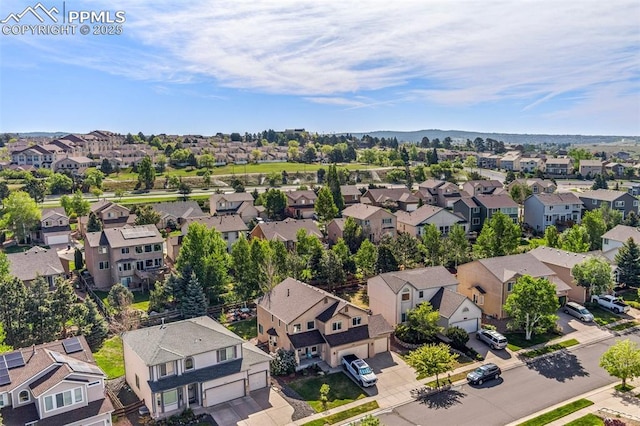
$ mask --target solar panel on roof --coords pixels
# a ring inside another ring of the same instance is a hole
[[[79,352],[83,350],[82,346],[78,338],[77,337],[74,337],[66,339],[62,342],[65,352],[68,354]]]
[[[11,383],[11,381],[6,363],[4,356],[0,356],[0,386],[3,386]]]
[[[8,369],[11,369],[24,366],[25,364],[22,353],[19,351],[15,351],[4,355],[5,361],[6,361],[6,365]]]

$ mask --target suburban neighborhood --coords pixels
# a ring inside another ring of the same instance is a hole
[[[616,416],[629,424],[639,424],[640,337],[640,152],[609,152],[580,145],[521,145],[486,139],[424,139],[418,143],[367,136],[313,134],[300,128],[276,132],[218,134],[214,136],[121,134],[104,130],[53,137],[11,137],[4,145],[6,161],[0,163],[1,228],[0,281],[0,425],[66,425],[195,424],[228,425],[421,424],[461,424],[483,424],[518,424],[578,400],[576,407],[551,421]],[[481,399],[494,395],[497,404],[509,402],[509,392],[533,394],[531,403],[494,416],[481,408]],[[621,373],[620,363],[635,362],[635,367]],[[581,385],[569,390],[570,379]]]

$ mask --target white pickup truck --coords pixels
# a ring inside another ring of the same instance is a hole
[[[377,382],[377,378],[375,374],[365,361],[353,355],[345,355],[342,359],[342,365],[359,384],[364,387],[374,386]]]
[[[630,306],[627,304],[620,298],[610,295],[599,295],[601,296],[593,295],[592,298],[592,302],[597,302],[601,306],[607,308],[616,313],[622,313],[630,311]]]

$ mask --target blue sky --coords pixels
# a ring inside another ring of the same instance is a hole
[[[399,2],[326,0],[104,1],[85,2],[69,0],[64,3],[65,11],[125,11],[122,35],[0,35],[0,132],[55,131],[86,132],[100,128],[125,133],[211,134],[301,127],[322,133],[392,130],[448,129],[514,133],[640,135],[640,4],[637,0],[608,2],[598,0],[562,1],[449,1],[406,0]],[[0,4],[0,21],[38,2],[3,0]],[[63,10],[63,1],[41,1],[44,8]],[[25,16],[19,24],[39,23],[31,16]]]

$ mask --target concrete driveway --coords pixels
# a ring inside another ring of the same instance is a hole
[[[253,392],[248,396],[217,405],[207,410],[219,426],[249,425],[270,426],[279,426],[290,424],[292,420],[293,408],[282,398],[278,392],[270,388],[266,388]]]

